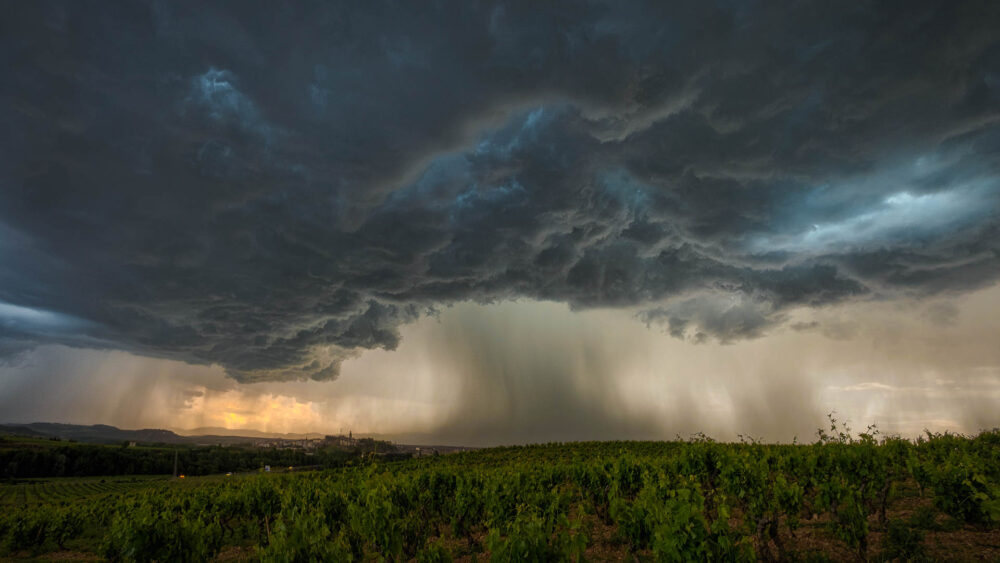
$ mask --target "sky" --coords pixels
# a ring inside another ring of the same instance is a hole
[[[700,432],[722,439],[811,440],[832,411],[858,429],[875,422],[884,432],[914,436],[925,430],[971,433],[1000,425],[1000,38],[1000,4],[993,2],[726,2],[179,3],[154,1],[88,3],[51,1],[6,3],[0,26],[0,398],[0,422],[53,421],[183,429],[211,426],[284,432],[365,433],[398,440],[476,445],[595,439],[668,439]]]

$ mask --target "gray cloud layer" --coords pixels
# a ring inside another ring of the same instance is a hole
[[[335,378],[340,361],[363,349],[396,347],[400,326],[449,303],[527,297],[568,302],[575,307],[640,307],[647,322],[663,322],[676,337],[729,341],[766,334],[793,307],[970,290],[998,280],[1000,180],[1000,5],[990,2],[736,4],[500,3],[289,5],[34,2],[8,5],[0,29],[0,306],[0,354],[7,357],[42,343],[114,348],[197,363],[219,363],[239,380]]]

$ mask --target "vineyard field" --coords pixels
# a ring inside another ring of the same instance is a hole
[[[218,476],[177,480],[164,477],[47,480],[0,485],[0,557],[135,561],[261,560],[266,561],[842,561],[1000,560],[1000,430],[973,436],[931,435],[914,441],[881,437],[874,431],[855,436],[834,426],[809,445],[723,444],[702,437],[675,442],[594,442],[495,448],[388,463],[360,462],[338,469],[297,473]]]
[[[26,505],[37,505],[71,503],[78,502],[98,496],[132,491],[164,484],[170,476],[151,476],[68,478],[29,479],[0,484],[0,507],[14,508]]]

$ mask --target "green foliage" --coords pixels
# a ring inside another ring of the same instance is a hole
[[[381,555],[396,558],[402,555],[403,551],[405,522],[392,502],[389,493],[384,484],[380,483],[369,489],[357,503],[350,506],[348,510],[348,520],[353,531],[367,542]]]
[[[936,521],[937,512],[933,506],[921,506],[915,510],[910,519],[909,524],[916,528],[924,530],[932,531],[940,529],[940,525]]]
[[[981,467],[981,460],[971,456],[965,452],[953,451],[944,460],[926,462],[921,476],[926,484],[934,491],[934,501],[936,506],[946,513],[962,521],[979,524],[995,523],[1000,521],[1000,487],[988,477],[986,469]]]
[[[327,524],[326,517],[321,511],[297,506],[291,508],[277,519],[269,542],[260,552],[261,561],[279,563],[300,563],[316,561],[340,561],[347,562],[355,560],[350,544],[343,532],[334,533]]]
[[[45,542],[53,520],[53,511],[51,507],[45,507],[34,510],[23,511],[7,524],[6,548],[12,551],[16,551],[21,549],[41,547]]]
[[[204,561],[214,556],[221,546],[222,533],[220,528],[194,511],[179,510],[175,507],[157,507],[155,502],[130,503],[113,521],[105,544],[104,555],[111,561]]]
[[[448,561],[487,552],[496,561],[582,561],[593,536],[593,526],[611,525],[623,551],[656,561],[705,561],[792,560],[823,555],[795,553],[781,543],[800,526],[801,517],[826,513],[827,533],[864,560],[872,528],[885,532],[879,556],[918,561],[923,555],[920,529],[933,529],[935,511],[917,512],[910,524],[882,519],[895,487],[913,478],[932,496],[935,507],[963,523],[989,527],[997,523],[1000,442],[995,431],[972,438],[934,434],[915,442],[880,438],[872,428],[856,437],[839,425],[811,445],[767,445],[751,439],[739,444],[720,444],[700,437],[688,442],[610,442],[499,448],[391,464],[373,463],[315,472],[132,482],[102,479],[0,485],[0,501],[13,509],[0,513],[1,555],[38,554],[102,537],[101,553],[111,561],[199,561],[213,558],[225,545],[252,546],[263,561]]]
[[[578,521],[571,525],[565,514],[545,514],[532,507],[522,506],[512,521],[491,531],[487,539],[487,544],[492,553],[492,560],[504,563],[524,562],[529,563],[542,563],[550,561],[579,561],[587,545],[587,536],[581,532]]]
[[[14,479],[51,477],[172,474],[176,455],[182,472],[187,475],[201,475],[254,470],[265,465],[280,467],[312,465],[330,468],[340,467],[376,447],[380,453],[394,450],[391,444],[373,441],[348,452],[334,448],[322,449],[309,453],[294,449],[269,449],[238,446],[207,446],[141,447],[136,448],[91,444],[72,444],[65,442],[47,440],[40,446],[37,442],[10,442],[0,447],[0,478]]]
[[[452,563],[453,559],[447,548],[441,542],[438,541],[434,542],[429,542],[416,556],[417,563]]]
[[[888,522],[885,544],[884,558],[890,560],[915,561],[926,561],[927,559],[923,544],[923,534],[919,530],[912,528],[900,520],[892,520]]]
[[[59,548],[65,548],[66,541],[78,537],[83,532],[87,517],[85,507],[81,506],[68,506],[58,508],[54,511],[50,522],[48,534]]]

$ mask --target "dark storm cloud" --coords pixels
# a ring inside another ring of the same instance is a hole
[[[677,336],[727,341],[761,335],[785,321],[789,307],[817,307],[863,296],[882,299],[966,291],[1000,278],[997,211],[1000,200],[1000,6],[993,2],[804,3],[790,5],[739,3],[486,3],[311,5],[32,2],[9,5],[0,26],[0,304],[80,322],[73,327],[6,322],[0,328],[0,354],[47,342],[122,349],[197,363],[219,363],[240,380],[335,378],[340,361],[363,349],[396,347],[399,326],[448,303],[526,297],[567,302],[575,307],[636,307]]]

